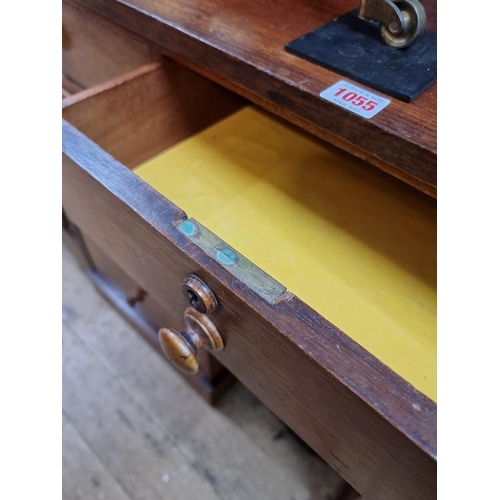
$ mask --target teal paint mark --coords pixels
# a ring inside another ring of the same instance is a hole
[[[178,226],[181,231],[182,232],[186,235],[189,236],[193,236],[196,232],[196,228],[195,224],[191,221],[187,220],[183,222]]]
[[[217,251],[216,257],[218,261],[225,265],[232,265],[236,263],[237,259],[236,253],[229,248],[225,248]]]
[[[224,266],[235,277],[271,304],[286,290],[286,288],[250,261],[229,247],[228,245],[200,223],[193,219],[188,219],[179,223],[176,228],[186,236],[209,256],[215,259]]]

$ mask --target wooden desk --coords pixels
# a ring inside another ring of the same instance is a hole
[[[242,109],[250,101],[355,156],[330,150],[348,165],[325,174],[325,185],[355,171],[358,198],[372,192],[381,207],[397,201],[408,222],[422,221],[420,234],[408,229],[377,231],[397,227],[360,203],[344,226],[355,240],[367,242],[369,250],[404,269],[422,269],[420,258],[432,272],[414,279],[435,288],[435,252],[435,201],[426,194],[436,195],[435,150],[435,88],[430,89],[410,104],[395,102],[370,122],[320,100],[319,93],[340,77],[283,51],[284,43],[353,8],[353,3],[282,1],[268,5],[263,2],[137,1],[125,4],[117,1],[71,1],[63,4],[63,85],[68,93],[83,89],[63,102],[63,201],[65,224],[94,281],[109,298],[157,344],[155,327],[183,328],[182,319],[188,303],[180,288],[187,275],[197,275],[215,295],[219,307],[208,315],[222,335],[226,347],[215,354],[217,361],[200,350],[202,376],[191,380],[208,400],[228,381],[223,365],[249,388],[368,500],[431,499],[436,494],[436,395],[381,357],[345,326],[339,329],[334,312],[301,300],[290,291],[280,290],[271,299],[247,277],[252,263],[231,269],[233,263],[219,258],[212,250],[223,249],[221,240],[208,249],[185,230],[193,209],[171,203],[174,196],[137,176],[132,170],[150,159]],[[415,259],[397,258],[392,250],[397,240],[400,248],[414,246]],[[421,236],[430,243],[430,251],[419,252]],[[367,212],[373,216],[369,225],[360,222]],[[436,22],[432,5],[428,10],[431,26]],[[328,290],[331,281],[316,284]],[[237,241],[233,250],[245,254]]]

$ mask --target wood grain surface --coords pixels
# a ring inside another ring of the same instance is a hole
[[[63,2],[62,15],[62,66],[64,78],[77,87],[86,88],[97,85],[147,63],[151,61],[151,56],[148,46],[110,27],[108,22],[89,15]]]
[[[126,166],[132,168],[173,145],[212,124],[243,106],[245,100],[190,70],[172,61],[151,63],[109,81],[63,100],[63,116]]]
[[[436,109],[437,87],[433,86],[411,103],[405,103],[395,100],[382,112],[371,120],[366,120],[321,99],[319,93],[340,79],[340,75],[284,52],[284,44],[357,7],[356,0],[343,0],[339,2],[288,0],[243,2],[236,0],[228,0],[222,3],[216,0],[186,0],[182,2],[171,0],[133,0],[127,3],[116,0],[66,0],[70,4],[85,8],[133,32],[160,47],[165,54],[187,65],[265,108],[364,159],[432,196],[436,196],[437,183],[436,164]],[[425,0],[429,29],[436,29],[436,0]]]
[[[183,323],[176,310],[172,310],[170,304],[160,304],[146,291],[133,280],[108,256],[89,238],[85,237],[82,241],[92,263],[91,267],[84,267],[90,279],[99,291],[163,357],[163,353],[159,342],[158,333],[160,328],[167,326],[179,328]],[[179,373],[209,404],[214,404],[223,392],[232,382],[235,378],[221,364],[207,352],[203,350],[198,354],[200,371],[196,376]],[[146,293],[140,301],[131,306],[129,298],[140,290]],[[186,299],[185,304],[189,304]]]
[[[270,305],[244,286],[179,232],[173,224],[185,217],[183,213],[68,123],[63,123],[63,204],[70,218],[93,239],[142,287],[160,302],[170,304],[182,317],[186,301],[179,289],[186,274],[195,273],[209,285],[221,305],[211,317],[224,336],[226,348],[215,356],[366,498],[376,500],[420,500],[436,498],[436,405],[417,391],[367,352],[291,294],[287,294],[280,302]]]

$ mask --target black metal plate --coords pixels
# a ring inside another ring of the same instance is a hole
[[[285,49],[298,56],[331,69],[340,74],[405,102],[410,102],[436,82],[437,78],[437,34],[426,29],[409,47],[399,50],[387,46],[383,41],[376,24],[360,20],[355,10],[287,44]]]

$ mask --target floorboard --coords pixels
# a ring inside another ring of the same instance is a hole
[[[63,498],[74,500],[85,500],[91,498],[95,498],[111,500],[130,500],[131,498],[128,494],[107,469],[96,454],[89,446],[81,435],[72,424],[63,411],[62,426],[62,436],[64,447],[62,466],[63,479],[62,488]]]

